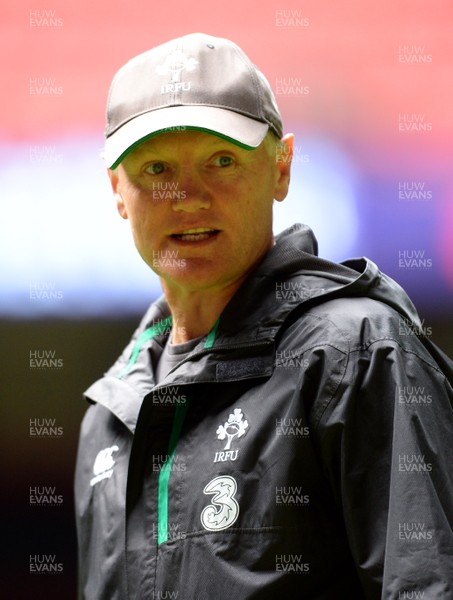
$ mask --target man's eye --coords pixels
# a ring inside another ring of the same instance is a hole
[[[233,162],[233,158],[229,156],[218,156],[216,160],[217,164],[221,167],[225,167],[230,166]]]
[[[158,175],[164,172],[165,168],[165,167],[164,163],[160,162],[156,162],[151,164],[146,167],[145,171],[150,174],[153,175]]]

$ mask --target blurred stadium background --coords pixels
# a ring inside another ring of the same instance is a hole
[[[179,0],[158,4],[138,3],[49,0],[39,4],[18,0],[3,7],[0,27],[3,50],[0,57],[3,84],[0,150],[1,213],[0,230],[0,319],[3,354],[1,386],[3,466],[7,544],[3,564],[10,578],[4,583],[5,598],[68,599],[76,598],[76,556],[73,517],[72,480],[79,425],[86,407],[80,394],[115,360],[148,304],[161,292],[158,281],[136,254],[127,224],[117,216],[101,159],[106,94],[113,74],[129,58],[171,38],[198,30],[235,40],[267,76],[274,90],[287,130],[296,133],[296,154],[289,199],[275,207],[275,232],[297,221],[308,223],[316,232],[322,257],[338,260],[365,254],[406,288],[420,311],[428,335],[453,356],[453,34],[453,6],[449,0],[384,0],[378,3],[349,0],[336,4],[325,0],[248,0],[216,4],[202,0],[190,5]],[[51,487],[64,500],[57,507],[30,506],[30,487]],[[58,575],[30,575],[30,556],[55,556],[63,571]],[[52,418],[62,435],[30,437],[30,421]],[[59,361],[60,367],[44,370],[30,367],[30,353],[45,351]]]

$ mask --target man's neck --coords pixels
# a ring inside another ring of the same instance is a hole
[[[180,344],[208,334],[214,326],[221,313],[246,278],[242,279],[220,289],[187,290],[174,287],[167,281],[161,280],[164,293],[173,318],[172,333],[172,344]]]
[[[240,277],[229,282],[225,282],[221,285],[204,287],[199,289],[188,288],[177,285],[174,281],[161,278],[161,283],[165,297],[173,319],[171,340],[173,344],[180,344],[209,334],[226,306],[237,291],[243,284],[250,274],[254,271],[264,258],[269,250],[275,245],[275,238],[272,237],[270,245],[266,252]]]

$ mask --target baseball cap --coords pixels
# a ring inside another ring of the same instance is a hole
[[[107,167],[114,169],[132,149],[150,137],[173,130],[186,129],[201,130],[222,137],[235,144],[247,149],[254,149],[260,145],[269,129],[273,130],[278,137],[282,138],[282,120],[271,87],[264,76],[237,45],[229,40],[200,33],[194,33],[169,41],[135,57],[125,64],[115,75],[110,88],[107,107],[106,140],[103,154]]]

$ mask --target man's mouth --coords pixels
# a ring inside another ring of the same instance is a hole
[[[178,240],[190,242],[194,242],[203,241],[211,238],[220,233],[220,230],[209,228],[202,227],[198,228],[194,228],[185,230],[180,233],[172,234],[171,237]]]

